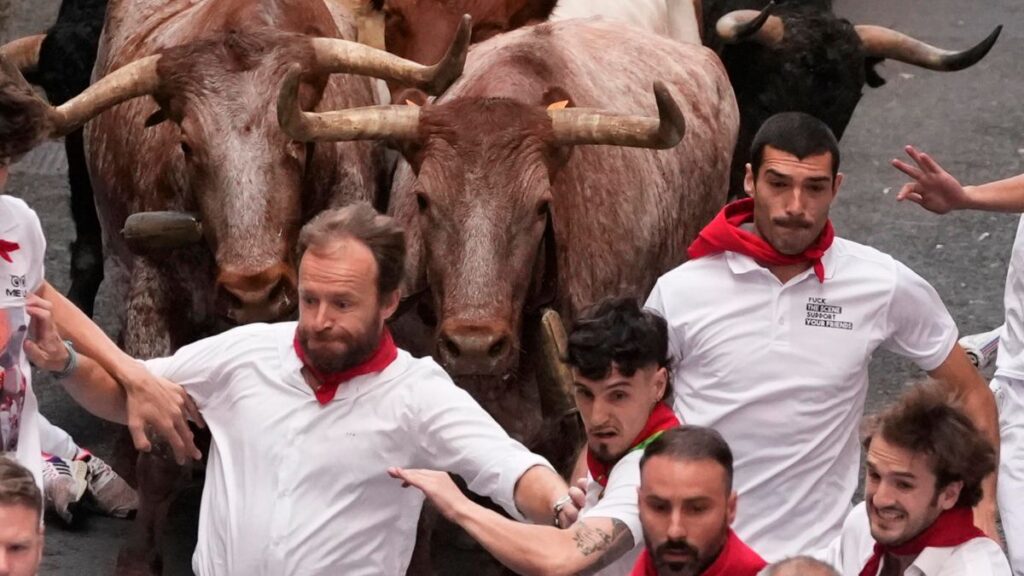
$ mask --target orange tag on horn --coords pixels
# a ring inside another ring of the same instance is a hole
[[[409,106],[419,107],[419,105],[415,102],[409,99],[406,99],[405,102],[406,105]]]
[[[560,110],[566,108],[569,103],[569,100],[561,100],[563,101],[558,101],[550,104],[547,108],[547,110]]]

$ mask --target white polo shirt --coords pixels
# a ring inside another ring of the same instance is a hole
[[[640,484],[640,461],[644,450],[633,450],[622,457],[611,469],[606,486],[602,487],[589,472],[585,503],[579,515],[579,519],[592,518],[609,518],[621,521],[628,527],[634,542],[634,548],[596,574],[607,576],[621,576],[630,573],[644,545],[643,532],[639,517],[638,502],[638,491]]]
[[[198,543],[192,567],[199,576],[241,575],[290,576],[337,575],[404,575],[411,558],[423,496],[419,490],[404,487],[385,473],[389,466],[446,470],[461,475],[472,491],[490,497],[513,515],[515,483],[530,467],[549,464],[510,438],[489,415],[430,358],[416,359],[404,351],[380,374],[360,376],[340,386],[334,399],[322,407],[301,375],[301,364],[291,346],[297,323],[247,325],[183,347],[171,357],[144,362],[155,373],[181,384],[196,401],[213,436],[200,512]]]
[[[860,449],[857,435],[868,387],[868,364],[874,350],[880,346],[914,360],[924,370],[936,369],[947,357],[957,340],[956,326],[933,288],[907,267],[875,249],[837,238],[823,258],[826,280],[821,284],[810,268],[784,284],[749,257],[729,252],[690,261],[660,277],[647,303],[668,321],[675,391],[675,411],[682,422],[716,428],[730,445],[735,457],[735,485],[740,497],[734,531],[769,562],[828,545],[839,531],[857,485]]]
[[[38,216],[23,200],[0,194],[0,239],[19,244],[19,248],[9,254],[13,263],[0,258],[0,311],[7,319],[0,326],[6,333],[0,336],[0,355],[5,359],[0,367],[4,388],[0,396],[0,452],[11,455],[34,474],[38,485],[42,488],[38,411],[37,401],[31,385],[31,368],[23,350],[23,344],[28,332],[29,318],[25,310],[25,299],[40,289],[44,278],[44,259],[46,244]]]
[[[1011,576],[1009,564],[999,545],[989,538],[975,538],[955,547],[941,547],[925,548],[904,572],[904,576]],[[828,549],[813,555],[835,567],[841,574],[858,576],[872,555],[875,542],[870,533],[870,526],[865,503],[863,502],[852,509],[844,522],[841,534]]]

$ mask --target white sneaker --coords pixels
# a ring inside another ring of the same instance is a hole
[[[88,468],[85,462],[79,461],[73,461],[69,462],[56,456],[50,456],[44,459],[42,470],[46,508],[53,511],[67,523],[72,523],[72,511],[80,501],[88,486],[86,478],[88,474]]]

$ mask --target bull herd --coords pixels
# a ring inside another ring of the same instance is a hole
[[[122,337],[127,352],[138,357],[164,356],[191,340],[240,323],[288,319],[297,307],[293,248],[300,225],[325,208],[365,199],[405,223],[410,247],[401,306],[392,328],[400,345],[418,354],[431,354],[514,435],[564,468],[580,439],[557,359],[561,322],[602,297],[619,294],[644,297],[660,274],[685,260],[685,248],[730,195],[740,194],[747,147],[760,123],[775,112],[800,109],[822,118],[840,138],[863,91],[885,83],[873,67],[887,58],[934,70],[957,71],[983,59],[1001,30],[961,53],[942,50],[887,28],[853,24],[833,14],[830,0],[643,0],[556,5],[556,0],[375,0],[358,13],[383,15],[385,51],[355,42],[362,22],[342,0],[89,0],[67,0],[49,33],[17,40],[3,47],[5,89],[38,83],[51,101],[34,141],[65,137],[77,238],[72,247],[72,299],[89,312],[102,277],[103,253],[130,272]],[[690,21],[683,38],[650,33],[636,15],[666,13]],[[155,515],[139,514],[146,528],[134,531],[132,550],[153,558]],[[627,12],[578,20],[587,7]],[[153,507],[159,495],[143,494],[143,507]]]

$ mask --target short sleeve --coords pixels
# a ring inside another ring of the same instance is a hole
[[[184,346],[168,357],[145,360],[143,364],[155,375],[165,378],[181,386],[195,401],[200,410],[207,409],[222,390],[222,373],[227,361],[236,354],[236,348],[245,345],[246,338],[240,338],[235,329],[210,338],[206,338]]]
[[[38,291],[42,286],[45,276],[45,265],[46,243],[45,237],[37,213],[33,210],[29,209],[30,218],[28,224],[28,233],[34,248],[36,252],[33,256],[35,260],[29,270],[29,289],[34,293]]]
[[[901,263],[896,262],[895,286],[887,315],[887,336],[882,345],[885,349],[909,358],[925,371],[932,371],[945,361],[956,342],[958,334],[956,325],[935,289],[925,280]]]
[[[441,369],[435,366],[436,370],[420,383],[418,418],[423,457],[422,467],[450,472],[460,476],[472,492],[490,498],[518,520],[524,519],[515,504],[515,488],[522,475],[534,466],[542,466],[554,470],[544,458],[529,451],[520,443],[512,439],[484,409],[463,390],[457,387]]]
[[[638,491],[640,484],[640,470],[639,461],[643,454],[643,450],[634,450],[623,457],[614,467],[609,477],[608,482],[596,504],[592,507],[588,508],[581,512],[580,518],[606,518],[619,520],[628,527],[633,537],[634,545],[643,539],[643,532],[639,517],[638,496]]]

